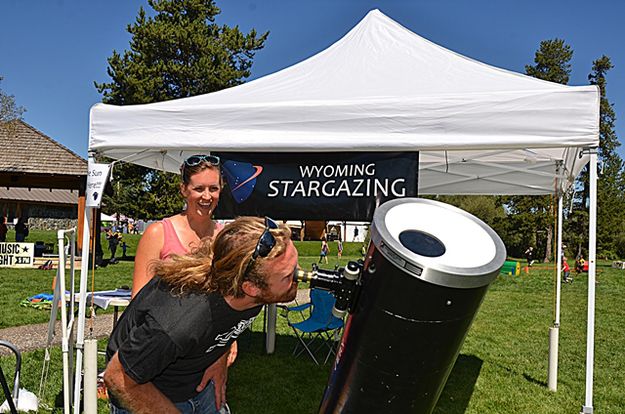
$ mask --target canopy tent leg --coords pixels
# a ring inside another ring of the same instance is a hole
[[[276,327],[277,319],[277,304],[269,304],[265,306],[266,312],[266,327],[265,342],[266,354],[273,354],[275,350]]]
[[[560,315],[561,296],[562,248],[563,201],[562,195],[559,195],[558,200],[557,236],[556,261],[556,289],[555,316],[553,325],[549,330],[549,350],[548,373],[548,388],[552,391],[557,391],[558,363],[559,339]]]
[[[84,221],[82,242],[80,284],[78,314],[76,340],[75,380],[74,383],[74,414],[80,414],[80,406],[82,379],[84,344],[84,340],[86,305],[87,286],[89,266],[90,238],[90,231],[93,220],[93,207],[86,207],[84,213]]]
[[[73,350],[71,343],[73,339],[73,325],[74,321],[73,316],[73,308],[70,308],[70,312],[67,311],[68,307],[67,298],[65,292],[66,287],[65,268],[66,261],[65,248],[65,230],[58,230],[57,235],[59,254],[59,260],[57,270],[57,276],[55,290],[59,292],[58,297],[60,305],[61,327],[61,334],[62,338],[61,343],[63,367],[63,381],[64,413],[69,414],[72,397],[72,384],[71,380],[72,372],[72,358],[71,354]],[[69,259],[72,263],[70,266],[70,290],[69,303],[73,303],[74,291],[74,271],[73,264],[75,257],[71,254]],[[70,230],[72,235],[70,243],[75,242],[75,228]],[[68,322],[68,313],[70,319]]]
[[[596,149],[591,149],[589,168],[589,186],[590,190],[589,213],[588,280],[588,298],[587,321],[587,340],[586,363],[586,378],[585,403],[580,414],[584,414],[593,413],[593,382],[594,360],[594,339],[595,317],[595,297],[596,265],[596,224],[597,202],[597,156]]]

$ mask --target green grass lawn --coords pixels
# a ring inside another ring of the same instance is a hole
[[[578,413],[584,403],[585,379],[587,278],[584,274],[575,277],[574,283],[562,285],[562,302],[558,393],[550,392],[547,388],[548,330],[553,321],[554,279],[553,271],[541,265],[518,277],[501,276],[493,283],[470,331],[435,412],[439,414],[474,413]],[[251,330],[240,337],[240,357],[230,372],[228,391],[230,404],[236,414],[286,413],[316,413],[328,377],[329,365],[319,367],[306,357],[292,358],[291,353],[295,340],[283,318],[279,316],[276,354],[269,356],[263,354],[262,314],[255,322]],[[621,368],[625,362],[625,330],[622,325],[625,318],[625,272],[610,268],[602,262],[598,268],[594,393],[594,412],[617,414],[625,413],[625,371]],[[0,274],[2,289],[0,323],[2,327],[48,321],[48,312],[17,307],[16,303],[28,295],[49,290],[53,273],[49,271],[1,269]],[[96,271],[96,290],[107,289],[131,283],[132,262],[122,262]],[[29,390],[37,392],[43,352],[36,351],[24,354],[23,384]],[[60,352],[55,348],[53,356],[53,367],[46,404],[51,407],[60,405]],[[302,253],[301,264],[305,269],[318,260],[319,243],[306,242],[298,247]],[[6,371],[11,371],[12,358],[2,357],[2,363]],[[99,412],[106,413],[106,405],[102,403]],[[336,257],[332,256],[328,267],[332,267]],[[62,412],[58,409],[40,412]]]

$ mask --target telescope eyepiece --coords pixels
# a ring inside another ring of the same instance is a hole
[[[294,281],[297,282],[309,282],[313,279],[315,272],[308,272],[298,268],[294,274]]]

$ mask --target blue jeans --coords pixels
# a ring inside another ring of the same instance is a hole
[[[226,414],[230,412],[226,405],[220,410],[216,410],[214,382],[210,381],[204,390],[195,397],[183,402],[174,403],[174,404],[182,414]],[[110,406],[110,414],[131,414],[131,412],[122,408],[120,408],[111,403]]]

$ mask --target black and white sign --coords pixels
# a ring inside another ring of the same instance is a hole
[[[89,161],[88,166],[87,177],[86,206],[91,207],[100,207],[104,190],[110,171],[110,164],[99,164]]]
[[[34,243],[20,243],[4,242],[0,244],[0,267],[32,267],[34,254]]]
[[[403,197],[417,196],[418,152],[408,153],[298,153],[257,154],[220,153],[223,174],[226,185],[221,194],[216,216],[220,218],[229,218],[241,215],[267,216],[284,219],[331,220],[347,220],[370,221],[376,206],[388,200]]]

